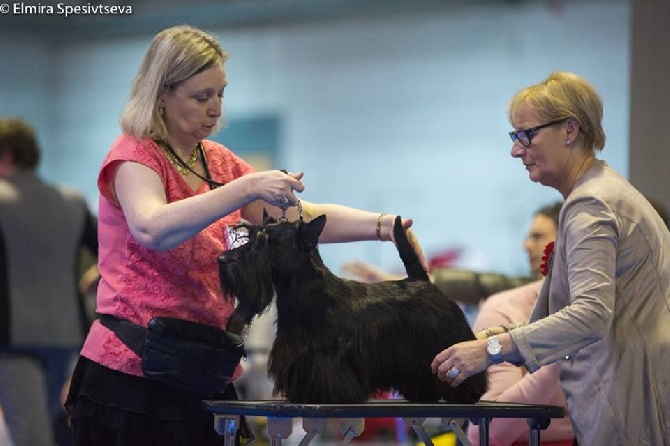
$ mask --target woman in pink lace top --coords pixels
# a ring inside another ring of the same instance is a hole
[[[99,176],[99,267],[101,278],[97,293],[97,312],[146,327],[151,317],[164,316],[188,320],[224,329],[235,304],[221,294],[217,258],[226,247],[227,228],[246,220],[260,225],[264,208],[275,217],[297,218],[295,192],[303,192],[302,173],[284,173],[278,170],[258,172],[224,146],[205,139],[217,128],[227,81],[225,65],[227,55],[211,35],[186,25],[163,30],[154,38],[142,62],[120,122],[124,133],[114,142],[102,164]],[[201,396],[169,389],[157,381],[143,377],[141,358],[98,321],[90,329],[74,374],[66,405],[71,414],[76,445],[198,445],[221,444],[222,440],[214,430],[213,418],[202,405]],[[304,219],[327,213],[329,221],[319,241],[391,240],[392,217],[336,205],[315,204],[301,201]],[[237,398],[231,384],[217,399]],[[238,442],[242,443],[245,432],[239,433]],[[421,249],[414,241],[415,248],[421,256]],[[411,219],[404,224],[409,231]]]

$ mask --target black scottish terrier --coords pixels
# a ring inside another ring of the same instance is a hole
[[[223,291],[238,298],[238,303],[226,329],[239,333],[270,305],[276,292],[277,318],[277,333],[270,352],[268,371],[275,384],[275,391],[294,403],[343,404],[362,403],[378,392],[393,389],[409,401],[429,403],[441,400],[456,404],[475,403],[487,389],[487,377],[485,372],[473,376],[454,389],[431,373],[430,365],[435,355],[452,344],[476,338],[458,305],[444,295],[429,279],[408,239],[399,216],[394,223],[395,242],[408,275],[407,279],[368,284],[339,278],[324,265],[317,248],[318,239],[326,223],[326,216],[322,215],[309,222],[279,222],[266,216],[263,226],[242,225],[248,232],[249,239],[246,244],[223,253],[218,260]]]

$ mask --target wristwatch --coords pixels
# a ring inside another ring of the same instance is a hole
[[[503,362],[503,357],[501,353],[502,349],[502,345],[496,336],[492,336],[488,338],[486,345],[486,350],[492,360],[494,364],[499,364]]]

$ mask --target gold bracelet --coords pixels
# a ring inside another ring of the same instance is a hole
[[[506,333],[514,329],[519,327],[522,324],[515,323],[511,323],[509,324],[503,324],[500,326],[504,331]]]
[[[490,329],[488,328],[486,328],[482,330],[485,334],[487,338],[491,337],[492,335],[492,333]]]
[[[377,221],[376,230],[376,235],[379,240],[383,242],[381,233],[383,217],[387,214],[381,213],[378,217]]]

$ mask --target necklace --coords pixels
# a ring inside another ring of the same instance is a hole
[[[172,148],[168,146],[166,142],[162,142],[158,144],[161,149],[166,155],[170,163],[176,168],[179,173],[183,175],[187,175],[191,173],[198,159],[198,145],[194,147],[187,162],[183,160],[176,154]]]

